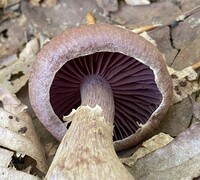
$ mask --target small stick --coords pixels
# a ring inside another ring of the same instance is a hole
[[[145,32],[145,31],[149,31],[161,26],[163,25],[159,24],[156,24],[154,25],[149,25],[142,27],[137,28],[132,30],[132,32],[139,34]]]
[[[195,71],[196,70],[200,68],[200,61],[198,61],[198,62],[192,65],[192,67]]]

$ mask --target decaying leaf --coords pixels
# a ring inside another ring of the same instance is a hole
[[[0,169],[2,167],[6,167],[4,168],[8,167],[12,159],[12,157],[14,154],[14,152],[6,149],[0,148]]]
[[[4,68],[5,67],[10,65],[18,60],[17,54],[15,54],[2,58],[0,58],[0,69]]]
[[[193,115],[194,116],[196,120],[200,121],[200,103],[195,102],[193,98],[190,96],[189,97],[190,101],[192,105],[192,109]]]
[[[150,25],[137,28],[131,30],[126,28],[125,26],[117,25],[117,26],[122,28],[125,29],[130,30],[130,31],[140,35],[143,37],[155,46],[157,46],[157,45],[154,39],[153,39],[148,35],[147,31],[153,30],[155,28],[161,26],[160,24],[156,24],[154,25]]]
[[[3,36],[2,38],[0,34],[0,58],[1,57],[5,57],[3,56],[7,55],[8,51],[6,47],[5,47],[3,43],[1,43],[5,38]],[[2,39],[3,39],[3,40],[2,41]]]
[[[30,0],[31,4],[34,6],[39,6],[41,1],[42,0]]]
[[[126,158],[122,158],[121,161],[123,163],[129,166],[130,167],[132,167],[137,160],[142,157],[149,153],[158,149],[164,146],[173,140],[173,138],[167,134],[161,133],[159,134],[154,136],[148,140],[142,143],[142,146],[135,152],[134,153],[131,157]]]
[[[56,5],[58,0],[44,0],[43,3],[43,5],[48,7],[52,7]]]
[[[50,165],[52,162],[54,158],[59,145],[59,143],[47,143],[49,144],[45,144],[44,146],[46,154],[47,160],[48,165]]]
[[[143,179],[148,180],[152,179],[157,180],[157,179],[162,180],[172,180],[170,179],[176,180],[185,179],[189,180],[199,176],[200,174],[200,132],[200,123],[196,123],[189,128],[185,131],[180,134],[172,141],[168,145],[149,154],[137,160],[137,161],[132,167],[132,171],[136,179]]]
[[[29,71],[30,67],[36,56],[39,51],[39,43],[37,37],[26,44],[26,46],[22,51],[19,56],[19,58],[18,60],[3,68],[0,72],[0,84],[10,91],[10,92],[15,93],[19,91],[26,83],[28,81],[29,75]]]
[[[44,151],[39,141],[38,137],[36,133],[30,116],[27,112],[27,107],[20,102],[16,97],[14,94],[12,94],[6,90],[4,88],[0,87],[0,100],[3,104],[3,108],[0,108],[0,147],[5,148],[10,151],[14,152],[16,157],[24,157],[25,155],[35,160],[37,164],[36,165],[39,170],[45,173],[47,170],[47,165],[45,157]]]
[[[110,11],[111,12],[114,12],[118,10],[118,1],[116,0],[96,0],[97,5],[101,8],[103,9],[104,13],[104,15],[108,15]]]
[[[38,180],[39,178],[28,173],[27,173],[20,171],[16,170],[15,168],[11,166],[12,156],[13,158],[14,153],[13,151],[1,148],[0,149],[0,179],[14,179],[19,180],[17,179],[23,180],[27,179],[34,180]]]
[[[174,90],[174,96],[173,103],[177,103],[178,102],[195,92],[199,90],[200,90],[200,86],[197,80],[198,75],[196,71],[194,70],[192,66],[188,66],[190,67],[184,68],[184,69],[180,71],[176,71],[173,69],[169,67],[168,66],[168,70],[172,78]]]
[[[39,178],[35,176],[28,174],[24,172],[15,170],[10,168],[6,168],[0,167],[0,179],[9,180],[9,179],[16,180],[20,180],[18,179],[23,180],[39,180]]]
[[[47,152],[47,156],[50,157],[50,156],[54,156],[59,145],[60,144],[47,143],[49,144],[45,144],[45,148]]]
[[[0,8],[6,8],[8,3],[8,0],[1,0],[0,3]]]

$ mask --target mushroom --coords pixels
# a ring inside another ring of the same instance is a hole
[[[117,151],[125,149],[137,144],[149,136],[159,123],[163,116],[167,111],[172,99],[172,83],[162,56],[157,48],[140,36],[129,31],[112,25],[100,24],[94,25],[84,25],[70,29],[54,38],[46,45],[42,49],[34,63],[30,79],[29,88],[31,104],[37,116],[49,131],[59,140],[63,139],[54,161],[58,165],[49,167],[56,177],[55,167],[60,170],[65,167],[65,174],[69,178],[86,172],[85,167],[88,171],[84,177],[92,176],[91,172],[95,172],[108,180],[108,174],[120,178],[122,174],[127,174],[127,179],[130,178],[128,174],[119,161],[113,148]],[[67,120],[67,126],[62,119],[64,115]],[[58,162],[61,156],[65,160]],[[114,148],[112,141],[112,133],[114,142]],[[103,168],[104,170],[99,171],[99,167]],[[72,109],[78,109],[71,113]],[[63,151],[64,146],[67,150]],[[78,169],[82,166],[82,170]]]

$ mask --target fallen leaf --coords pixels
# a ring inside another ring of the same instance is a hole
[[[58,143],[47,143],[49,144],[45,144],[44,146],[46,154],[48,165],[50,166],[54,158],[59,145]]]
[[[122,163],[128,165],[129,167],[133,166],[136,161],[140,158],[151,152],[156,150],[164,146],[173,140],[173,138],[167,134],[163,133],[159,133],[159,134],[154,136],[148,140],[142,143],[141,147],[137,149],[131,157],[125,158],[120,159]]]
[[[135,178],[140,180],[144,179],[146,180],[151,179],[158,180],[156,179],[163,180],[172,180],[170,179],[176,180],[185,179],[189,180],[199,176],[200,174],[200,132],[200,123],[196,123],[189,128],[185,131],[180,134],[172,141],[168,145],[149,154],[137,160],[137,161],[132,167],[132,171]]]
[[[56,152],[59,145],[60,144],[47,143],[49,144],[45,144],[45,147],[44,147],[47,152],[47,156],[50,157],[50,156],[54,156]]]
[[[10,168],[6,168],[0,167],[0,179],[9,180],[9,179],[16,180],[20,180],[18,179],[23,180],[39,180],[39,178],[35,176],[28,174],[24,172],[15,170]]]
[[[43,8],[42,6],[33,8],[27,1],[22,1],[21,4],[21,9],[22,13],[26,16],[29,21],[30,25],[34,27],[36,31],[41,32],[46,35],[50,38],[54,37],[55,35],[59,34],[64,31],[68,28],[72,27],[77,26],[84,23],[85,17],[88,12],[92,12],[95,13],[95,18],[100,13],[100,9],[97,5],[95,1],[96,0],[85,0],[83,4],[83,0],[70,0],[64,1],[66,0],[60,0],[62,1],[58,1],[57,5],[50,8]],[[104,20],[106,19],[105,18],[101,16]],[[44,3],[44,1],[41,2]]]
[[[3,167],[8,167],[8,166],[10,163],[12,159],[12,157],[14,154],[14,152],[6,149],[0,148],[0,168]]]
[[[30,3],[34,6],[39,6],[41,1],[42,0],[30,0]]]
[[[2,16],[0,14],[0,25],[1,23],[0,30],[0,58],[1,58],[12,55],[13,54],[19,54],[21,49],[22,49],[27,42],[27,38],[32,37],[33,35],[28,29],[27,31],[28,21],[24,15],[22,14],[20,14],[20,6],[17,13],[16,11],[7,13]],[[13,6],[11,5],[11,7],[15,7]],[[20,4],[16,5],[19,6],[19,5]]]
[[[27,173],[25,173],[21,171],[16,170],[15,167],[10,167],[11,162],[12,158],[12,157],[14,154],[14,152],[6,149],[0,148],[0,179],[20,179],[24,180],[22,179],[38,180],[39,178],[35,176],[28,174],[30,173],[30,169],[29,172],[27,169]],[[31,168],[29,167],[28,167],[29,169]]]
[[[15,93],[19,91],[26,83],[28,81],[29,75],[29,71],[31,67],[31,65],[34,60],[36,56],[39,51],[39,43],[37,38],[34,38],[26,44],[25,48],[22,50],[17,61],[15,59],[14,62],[0,70],[0,84],[10,91],[10,92]]]
[[[0,3],[0,8],[6,8],[8,4],[8,0],[1,0]]]
[[[45,156],[43,148],[40,143],[37,135],[33,126],[31,117],[30,116],[27,111],[27,107],[20,102],[16,97],[14,94],[12,94],[6,90],[4,88],[0,87],[0,100],[3,104],[3,108],[0,108],[0,147],[2,147],[10,150],[14,152],[15,152],[17,157],[23,157],[26,155],[34,159],[37,163],[37,168],[44,173],[47,171],[47,165]]]
[[[155,25],[151,25],[138,28],[133,29],[131,30],[126,28],[125,26],[117,25],[116,26],[121,28],[126,29],[134,33],[138,34],[144,38],[155,46],[157,46],[157,45],[154,39],[153,39],[148,35],[147,31],[150,30],[154,29],[154,28],[159,26],[159,24]]]
[[[118,10],[118,1],[116,0],[96,0],[97,5],[101,8],[103,9],[104,13],[104,15],[108,15],[110,11],[111,12],[114,12]]]
[[[171,75],[173,84],[174,92],[173,103],[177,103],[178,102],[195,92],[199,90],[200,90],[200,86],[197,79],[198,78],[198,74],[197,73],[193,68],[194,67],[190,66],[189,67],[182,69],[184,70],[177,71],[172,68],[168,67],[169,74]]]
[[[198,119],[196,120],[200,121],[200,103],[195,102],[193,98],[190,96],[189,97],[190,101],[192,105],[193,116],[196,118],[194,119]]]
[[[46,7],[52,7],[57,5],[55,4],[59,3],[57,1],[59,0],[44,0],[43,2],[43,6]]]
[[[0,61],[0,69],[4,68],[5,67],[10,65],[18,60],[17,55],[18,54],[15,54],[8,56],[4,58],[1,58]]]

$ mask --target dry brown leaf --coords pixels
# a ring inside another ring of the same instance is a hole
[[[43,3],[42,6],[47,7],[51,7],[56,6],[56,5],[58,2],[58,0],[45,0],[41,2]]]
[[[122,158],[121,161],[123,163],[129,166],[130,167],[132,167],[137,160],[142,157],[149,153],[158,149],[164,146],[173,140],[173,138],[167,134],[163,133],[159,133],[159,134],[154,136],[148,140],[142,143],[142,146],[138,149],[137,150],[131,157],[126,158]]]
[[[194,124],[189,128],[183,132],[167,145],[166,146],[151,153],[137,160],[137,162],[132,166],[132,170],[136,179],[143,180],[141,179],[149,180],[153,179],[155,180],[159,179],[160,180],[172,180],[170,179],[176,180],[185,179],[189,180],[199,176],[200,174],[200,132],[200,123],[196,123],[198,124]]]
[[[3,56],[7,55],[8,51],[6,47],[5,47],[3,43],[1,43],[2,40],[1,39],[3,39],[0,34],[0,53],[0,57],[5,57]]]
[[[193,116],[194,116],[196,120],[200,121],[200,103],[195,102],[193,98],[190,96],[189,97],[190,101],[192,105]]]
[[[58,144],[49,143],[44,146],[46,147],[44,147],[47,153],[47,155],[48,157],[53,156],[55,155],[58,148],[59,144]]]
[[[40,143],[34,128],[31,117],[30,116],[27,112],[27,107],[20,102],[16,97],[15,95],[10,93],[6,90],[4,88],[0,87],[0,100],[3,104],[3,108],[0,108],[0,146],[13,151],[16,152],[17,155],[22,156],[27,155],[37,161],[37,168],[41,171],[45,173],[47,170],[47,165],[45,156],[44,151]]]
[[[0,8],[6,8],[8,3],[8,0],[1,0],[0,3]]]
[[[59,145],[58,143],[54,144],[56,143],[47,143],[49,144],[45,144],[44,148],[45,148],[46,155],[48,164],[50,165],[52,162],[54,158]]]
[[[38,39],[35,38],[26,44],[26,46],[22,51],[19,56],[19,59],[8,66],[7,66],[0,70],[0,84],[10,91],[10,92],[15,93],[19,91],[26,83],[28,80],[29,76],[29,72],[31,65],[34,60],[36,56],[39,51],[39,44]]]
[[[128,29],[124,26],[119,25],[115,25],[121,28],[129,30],[134,33],[138,34],[144,38],[155,46],[157,46],[157,45],[154,39],[153,39],[148,35],[147,31],[151,30],[159,26],[160,26],[160,24],[156,24],[154,25],[144,26],[139,28],[131,29],[133,30]]]
[[[178,102],[195,92],[199,90],[200,90],[200,86],[197,80],[198,75],[196,71],[191,67],[193,66],[188,66],[190,67],[184,68],[184,69],[180,71],[176,71],[173,69],[169,67],[168,66],[168,70],[172,78],[174,90],[174,94],[173,103],[177,103]]]
[[[101,8],[103,9],[104,13],[104,15],[108,15],[110,11],[111,12],[114,12],[118,10],[118,1],[116,0],[96,0],[97,5]]]
[[[39,6],[41,1],[43,0],[29,0],[33,6]]]

